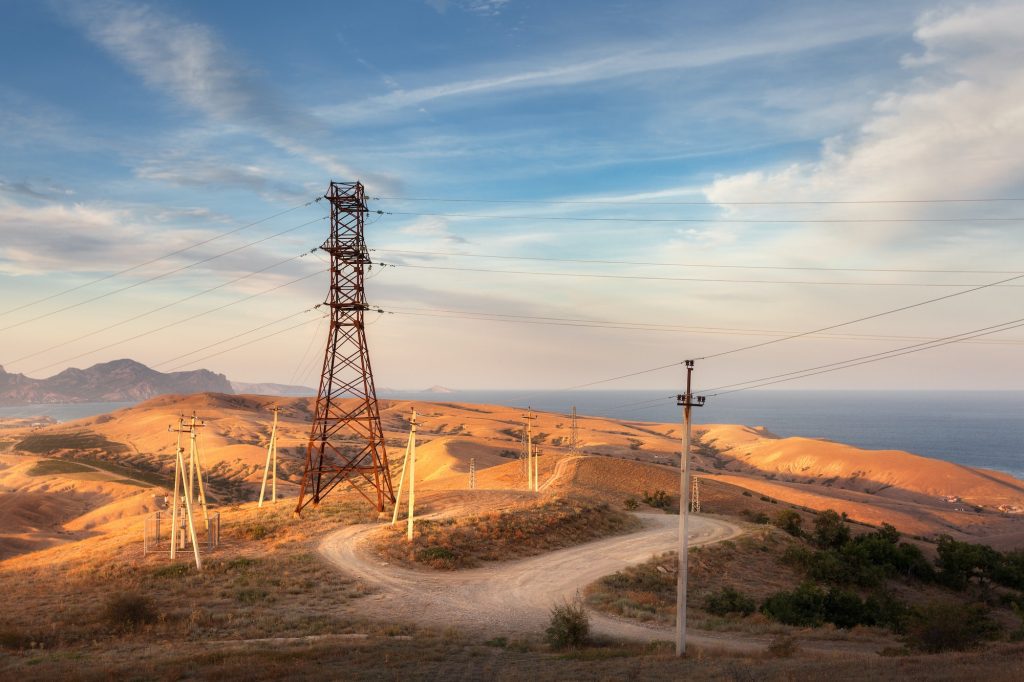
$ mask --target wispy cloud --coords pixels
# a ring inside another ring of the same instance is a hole
[[[168,95],[214,122],[252,132],[279,148],[309,161],[339,177],[354,177],[354,170],[333,155],[322,151],[313,140],[322,139],[329,129],[323,121],[311,113],[293,105],[225,45],[213,29],[202,24],[185,22],[151,6],[109,0],[87,5],[74,4],[60,5],[90,39],[103,48],[155,90]]]

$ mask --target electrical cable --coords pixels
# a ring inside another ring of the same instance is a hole
[[[384,196],[371,198],[376,201],[398,201],[452,203],[536,204],[545,205],[614,205],[664,206],[779,205],[859,205],[882,204],[930,204],[1024,202],[1024,198],[967,198],[913,199],[835,200],[791,200],[761,201],[656,201],[621,200],[554,200],[532,199],[489,199]]]
[[[294,231],[327,218],[325,216],[289,228],[260,239],[191,263],[139,281],[132,284],[59,309],[0,328],[1,333],[87,304],[181,272],[253,246]]]
[[[975,217],[953,218],[829,218],[803,219],[766,218],[752,219],[728,218],[669,218],[562,216],[489,215],[479,214],[390,211],[376,210],[377,215],[460,218],[495,220],[523,220],[546,221],[587,222],[674,223],[723,224],[901,224],[924,223],[972,223],[979,222],[1012,223],[1024,222],[1024,217]]]
[[[188,246],[93,280],[61,291],[5,311],[0,312],[0,318],[17,311],[99,283],[171,257],[263,223],[286,214],[309,206],[320,201],[324,197],[319,197],[303,204],[297,205],[264,218],[216,235],[210,238],[196,242]]]
[[[575,259],[487,254],[376,248],[370,250],[375,252],[414,255],[461,257],[567,263],[678,267],[695,268],[710,268],[752,270],[781,270],[841,272],[897,273],[930,274],[1017,274],[1021,271],[987,270],[934,269],[888,268],[852,268],[801,266],[740,265],[694,263],[669,263],[661,262],[594,259]]]
[[[138,339],[169,328],[227,308],[252,299],[297,283],[321,274],[326,270],[318,270],[302,277],[284,283],[214,308],[155,328],[83,353],[67,358],[33,370],[32,374],[70,361]]]
[[[525,271],[482,268],[464,268],[448,266],[439,266],[390,263],[379,264],[390,267],[418,269],[526,276],[581,278],[650,281],[756,284],[846,286],[951,288],[962,287],[975,287],[980,285],[976,283],[924,283],[902,282],[869,282],[847,281],[736,279],[720,278],[703,278],[607,274],[603,273],[576,273]]]
[[[4,363],[6,365],[13,365],[27,359],[111,330],[187,301],[194,299],[262,273],[303,257],[311,253],[307,251],[280,261],[207,289],[176,300],[172,302],[130,317],[80,336],[28,354]]]
[[[181,368],[233,351],[293,330],[309,324],[317,320],[311,319],[298,324],[260,337],[252,340],[215,353],[210,354],[187,362],[172,368],[168,371],[175,371]],[[324,314],[321,319],[328,316]]]

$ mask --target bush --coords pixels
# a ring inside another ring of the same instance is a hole
[[[797,626],[819,626],[827,622],[841,628],[847,629],[860,625],[887,625],[898,632],[905,626],[907,607],[884,592],[863,600],[854,592],[838,588],[831,588],[827,592],[810,583],[805,583],[792,592],[779,592],[770,596],[762,606],[762,611],[768,616],[785,624]]]
[[[809,583],[805,583],[792,592],[779,592],[772,595],[767,598],[761,608],[762,612],[774,619],[787,625],[802,626],[820,626],[824,621],[823,617],[825,593],[820,589]]]
[[[851,533],[845,522],[845,514],[841,516],[833,510],[829,509],[818,514],[815,519],[813,537],[815,544],[824,549],[833,548],[842,548],[851,538]]]
[[[645,491],[643,497],[643,502],[654,508],[663,509],[669,509],[672,505],[672,498],[663,490],[658,490],[651,494]]]
[[[585,644],[589,635],[589,619],[579,595],[571,602],[565,601],[561,604],[557,604],[552,608],[550,624],[546,630],[546,641],[553,648],[557,649],[576,648]]]
[[[981,604],[964,605],[953,602],[938,602],[917,608],[911,615],[907,629],[907,644],[912,648],[929,653],[973,648],[997,633],[998,627],[988,618],[988,608]]]
[[[624,504],[625,508],[630,511],[635,510],[639,507],[639,502],[635,498],[632,497],[625,499]]]
[[[147,596],[129,592],[112,596],[107,602],[104,609],[104,618],[110,626],[119,631],[130,631],[141,625],[155,622],[157,618],[157,612],[152,602]]]
[[[745,509],[740,512],[740,515],[749,520],[750,522],[758,524],[765,524],[769,523],[769,516],[763,512]]]
[[[997,551],[987,546],[957,541],[944,534],[938,541],[936,562],[939,580],[951,589],[962,590],[974,579],[981,581],[992,578],[1004,557]]]
[[[744,616],[752,614],[756,608],[756,602],[751,598],[730,587],[726,587],[707,596],[704,609],[715,615],[722,616],[734,613],[738,613]]]
[[[791,509],[788,509],[779,511],[772,522],[776,526],[794,537],[801,537],[803,533],[801,528],[802,518],[797,512]]]
[[[779,658],[787,658],[792,656],[798,651],[798,644],[794,637],[787,635],[779,635],[772,639],[768,646],[768,653],[773,656]]]

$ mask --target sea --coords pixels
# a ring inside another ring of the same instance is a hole
[[[808,391],[764,390],[720,396],[693,410],[694,424],[727,423],[760,426],[779,436],[801,436],[827,439],[867,449],[894,449],[971,466],[999,470],[1024,480],[1024,391]],[[574,405],[580,415],[603,416],[636,421],[669,422],[681,421],[681,413],[668,389],[661,391],[625,391],[593,390],[569,392],[549,391],[454,391],[447,393],[381,390],[380,398],[503,405],[567,414]],[[82,403],[76,404],[31,405],[0,408],[0,417],[50,416],[60,422],[114,411],[133,403]]]

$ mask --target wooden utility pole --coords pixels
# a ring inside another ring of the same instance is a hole
[[[278,465],[277,460],[277,452],[276,435],[278,420],[278,415],[281,409],[278,405],[272,408],[274,415],[273,424],[267,450],[267,456],[258,506],[261,508],[263,504],[268,475],[271,471],[272,483],[272,489],[271,502],[276,503],[277,499],[276,491],[277,469]]]
[[[522,416],[526,422],[526,438],[527,470],[527,476],[528,490],[532,491],[536,491],[535,467],[532,438],[532,426],[533,422],[537,417],[533,415],[532,408],[528,406],[528,414]]]
[[[690,469],[691,421],[691,407],[703,405],[706,399],[702,396],[693,396],[691,385],[694,360],[686,360],[686,393],[677,397],[677,404],[683,407],[683,439],[680,466],[679,542],[677,581],[677,606],[676,651],[677,656],[685,656],[688,560],[688,536]]]

